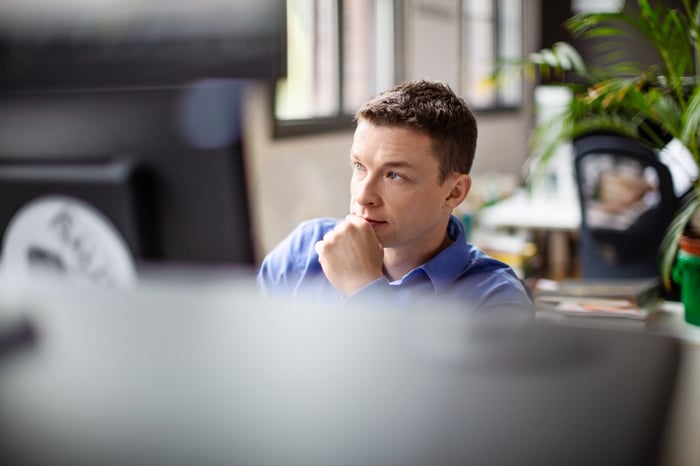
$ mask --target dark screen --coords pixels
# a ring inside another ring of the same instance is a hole
[[[4,230],[13,213],[29,200],[42,195],[61,194],[79,198],[102,211],[121,230],[137,259],[197,262],[233,262],[252,263],[253,255],[239,108],[246,83],[233,80],[208,80],[181,87],[48,92],[2,96],[0,112],[0,192],[3,196],[3,207],[0,211],[0,230]],[[117,164],[126,164],[131,171],[118,179],[106,176]],[[20,166],[24,168],[24,176],[14,176]]]
[[[90,204],[111,220],[125,239],[137,261],[150,261],[251,264],[255,261],[247,190],[241,106],[249,80],[272,81],[284,72],[285,44],[285,4],[284,0],[228,1],[209,0],[202,2],[112,2],[110,9],[98,11],[88,2],[65,2],[38,12],[30,2],[7,2],[0,6],[0,197],[0,234],[4,233],[15,212],[32,199],[49,194],[68,195]]]

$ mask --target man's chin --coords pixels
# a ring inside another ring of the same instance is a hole
[[[389,238],[385,235],[377,235],[377,239],[382,248],[387,248],[392,247],[392,243],[391,238]]]

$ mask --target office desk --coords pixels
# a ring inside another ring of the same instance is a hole
[[[675,398],[670,409],[668,424],[660,466],[695,466],[700,465],[700,443],[698,439],[700,432],[700,327],[694,326],[684,321],[683,314],[683,305],[679,302],[664,302],[658,316],[653,319],[648,329],[638,331],[667,335],[677,338],[682,342],[681,351],[680,371],[675,394]]]
[[[567,276],[571,267],[571,259],[568,245],[570,236],[578,231],[581,221],[578,200],[571,195],[563,196],[548,195],[544,193],[529,195],[526,190],[520,189],[511,196],[492,206],[482,209],[478,214],[478,222],[479,228],[490,229],[497,229],[510,228],[531,231],[545,231],[547,248],[545,252],[548,259],[548,278],[559,280]]]
[[[672,407],[662,465],[667,466],[695,466],[700,465],[700,412],[700,327],[690,325],[683,320],[683,305],[678,302],[665,302],[662,308],[660,318],[654,320],[651,331],[673,335],[683,340],[683,350],[681,362],[681,369],[676,394],[676,398]]]
[[[697,466],[700,462],[700,443],[698,439],[700,435],[700,378],[700,344],[694,343],[685,346],[681,363],[681,370],[676,393],[676,399],[671,411],[671,418],[667,434],[667,445],[665,449],[663,465],[668,466]]]

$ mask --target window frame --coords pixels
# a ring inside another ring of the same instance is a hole
[[[518,103],[514,104],[506,104],[501,97],[504,91],[502,87],[496,86],[494,90],[495,95],[493,104],[486,106],[472,106],[472,110],[477,114],[495,114],[515,112],[519,111],[523,108],[525,95],[524,80],[520,76],[518,79],[520,89]],[[498,13],[504,8],[498,4],[504,0],[491,0],[491,9],[496,27],[493,28],[492,35],[493,53],[491,57],[493,66],[497,65],[504,58],[508,59],[505,55],[501,55],[502,48],[501,29],[504,25],[501,21],[501,15]],[[519,2],[519,20],[520,24],[519,39],[520,46],[519,57],[523,56],[525,52],[524,44],[526,39],[525,22],[525,15],[524,10],[525,4],[525,0],[515,0]],[[468,61],[464,51],[467,46],[467,38],[464,30],[465,24],[465,19],[463,16],[460,25],[460,58],[462,68]],[[460,91],[462,97],[466,97],[465,87],[462,82],[465,78],[463,72],[460,76]],[[460,0],[460,6],[463,15],[465,10],[464,4],[470,0]]]
[[[342,44],[344,31],[344,17],[343,0],[335,0],[337,15],[336,25],[338,32],[337,36],[338,40],[335,47],[337,53],[338,79],[336,83],[337,89],[337,104],[338,111],[333,116],[324,116],[296,119],[279,119],[276,115],[276,82],[269,83],[269,91],[271,96],[270,103],[270,112],[273,122],[273,137],[276,139],[351,130],[354,128],[353,121],[354,115],[343,110],[345,80],[344,65],[344,59],[345,55]],[[403,68],[401,59],[403,50],[401,39],[403,35],[402,21],[403,13],[403,0],[392,0],[393,5],[395,54],[393,68],[396,83],[401,80],[400,72]]]
[[[337,40],[335,45],[337,60],[336,64],[339,70],[337,82],[337,111],[334,115],[294,119],[279,119],[276,114],[276,81],[269,84],[270,105],[269,109],[272,121],[272,135],[274,139],[279,139],[352,130],[354,126],[353,121],[353,114],[343,111],[345,77],[344,68],[344,62],[345,54],[343,49],[344,21],[343,0],[335,0],[337,15],[336,22],[337,32]],[[394,56],[394,70],[395,82],[400,82],[405,79],[404,56],[404,17],[405,12],[404,1],[400,0],[392,0],[393,6],[395,51]],[[496,103],[490,106],[472,108],[476,114],[494,114],[518,111],[523,107],[524,92],[522,89],[519,104],[503,104],[501,99],[495,98]],[[499,35],[501,24],[497,8],[499,0],[491,0],[496,24],[493,32],[494,54],[494,64],[500,59],[500,39]],[[520,18],[521,54],[525,52],[522,48],[525,35],[524,18],[524,2],[520,0]],[[463,50],[465,37],[462,30],[464,22],[463,17],[460,23],[460,61],[466,60]],[[470,0],[460,0],[460,11],[464,12],[464,2]],[[463,94],[462,87],[460,82],[460,94]],[[495,93],[500,94],[501,90],[497,88]],[[460,81],[464,78],[460,73]]]

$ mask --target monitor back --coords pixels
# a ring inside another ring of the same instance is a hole
[[[646,333],[546,326],[507,327],[475,326],[462,313],[437,306],[429,310],[367,309],[260,300],[249,280],[215,279],[205,274],[184,274],[129,294],[103,291],[67,296],[36,307],[24,318],[40,331],[35,341],[4,352],[0,361],[0,437],[17,463],[86,464],[129,464],[404,465],[506,464],[545,465],[657,465],[676,381],[681,348],[674,338]]]

